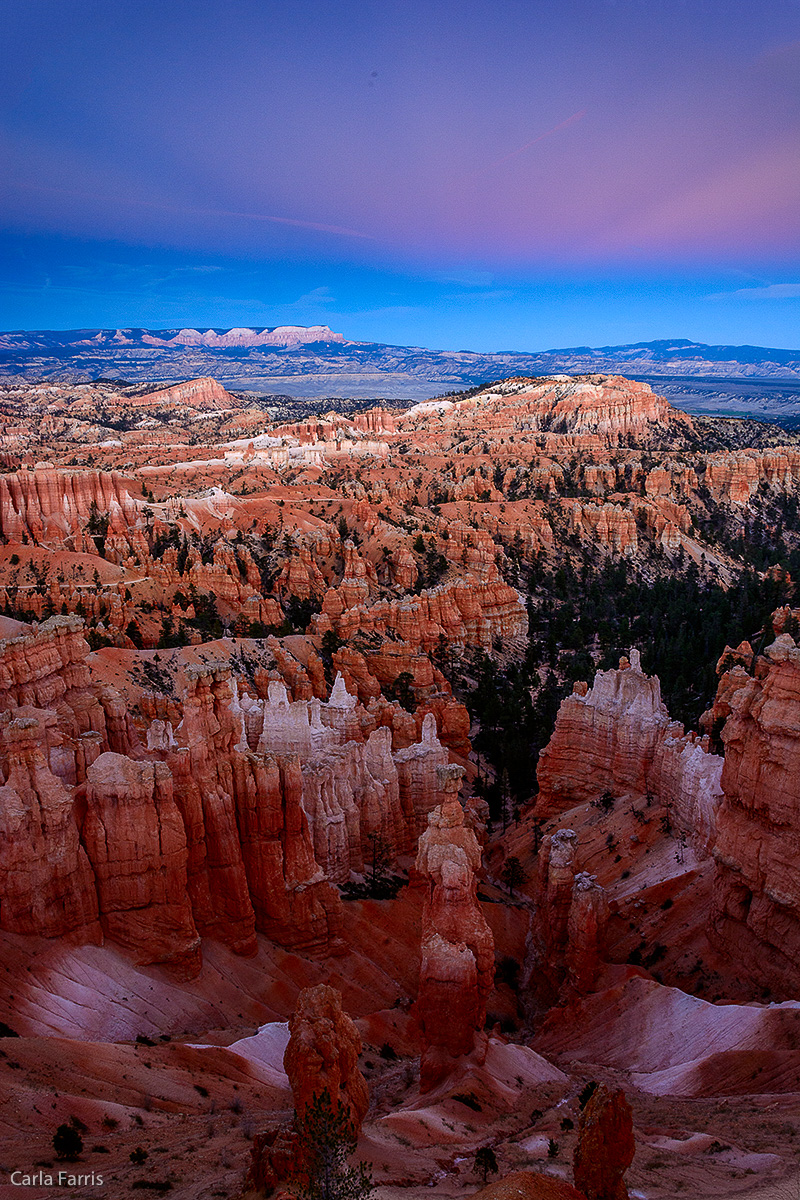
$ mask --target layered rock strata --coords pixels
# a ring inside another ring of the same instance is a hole
[[[129,492],[128,483],[118,473],[92,470],[72,471],[39,468],[32,470],[21,470],[12,475],[0,475],[0,531],[8,540],[17,541],[28,538],[36,544],[55,543],[59,545],[77,537],[79,541],[78,547],[70,541],[70,548],[83,548],[83,532],[93,512],[102,516],[107,531],[124,533],[129,526],[136,523],[141,505]],[[87,548],[96,549],[89,541]]]
[[[583,994],[592,990],[605,957],[609,907],[605,890],[591,874],[576,871],[577,836],[572,829],[563,829],[543,838],[537,859],[537,874],[534,882],[535,906],[524,983],[551,1000],[560,993]]]
[[[13,932],[51,937],[70,935],[80,940],[100,940],[97,897],[94,875],[74,819],[72,794],[59,778],[50,771],[43,749],[40,723],[32,716],[8,717],[2,729],[6,784],[0,788],[0,926]]]
[[[200,966],[200,942],[187,891],[187,849],[183,821],[173,797],[173,779],[165,764],[141,762],[110,752],[102,754],[89,768],[81,805],[86,804],[80,831],[94,873],[98,904],[104,933],[146,963],[166,961],[192,975]]]
[[[120,693],[92,683],[81,621],[58,616],[32,634],[0,644],[0,766],[6,786],[0,787],[0,929],[94,941],[105,935],[126,948],[139,962],[164,962],[189,975],[200,968],[200,937],[214,937],[241,954],[255,953],[257,930],[286,946],[315,954],[338,948],[343,907],[333,882],[345,882],[363,867],[375,844],[391,858],[410,851],[439,796],[436,771],[449,760],[431,711],[416,718],[377,696],[364,708],[338,675],[327,703],[314,696],[309,677],[289,655],[279,657],[304,700],[290,700],[285,683],[268,678],[263,699],[239,693],[228,666],[186,666],[182,700],[153,707],[149,728],[138,730]]]
[[[724,797],[718,816],[718,832],[714,851],[716,871],[709,935],[737,964],[743,974],[772,988],[780,997],[795,997],[800,983],[800,791],[800,652],[790,634],[781,634],[756,662],[754,677],[745,676],[737,664],[721,679],[720,687],[730,711],[721,733],[725,754],[722,782]]]
[[[659,679],[642,673],[638,651],[630,650],[628,658],[621,659],[619,670],[598,671],[592,688],[576,683],[574,692],[561,703],[551,740],[541,753],[537,774],[539,789],[537,813],[546,817],[598,798],[605,792],[635,798],[651,795],[666,805],[671,825],[688,837],[700,854],[707,854],[715,837],[716,816],[721,798],[722,757],[709,753],[709,738],[685,733],[679,722],[672,722],[661,699]]]

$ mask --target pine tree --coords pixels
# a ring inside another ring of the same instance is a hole
[[[501,873],[501,877],[503,881],[509,889],[511,895],[526,882],[527,875],[518,857],[511,855],[505,861]]]
[[[340,1101],[334,1108],[329,1091],[325,1089],[322,1093],[315,1095],[302,1114],[296,1115],[295,1122],[303,1152],[304,1170],[301,1195],[307,1200],[366,1200],[372,1194],[373,1184],[370,1171],[363,1162],[354,1167],[348,1165],[347,1160],[356,1149],[357,1137],[347,1109]]]
[[[484,1184],[486,1184],[489,1173],[498,1174],[498,1166],[496,1156],[492,1148],[487,1146],[478,1149],[475,1156],[474,1169],[476,1173],[482,1174]]]

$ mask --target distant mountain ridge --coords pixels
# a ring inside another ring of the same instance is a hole
[[[191,328],[164,330],[151,330],[140,328],[107,330],[31,331],[12,331],[0,334],[0,348],[12,350],[31,349],[48,349],[86,347],[159,346],[164,347],[205,346],[212,347],[287,346],[332,342],[344,343],[344,336],[334,332],[327,326],[277,326],[260,329],[244,328],[209,328],[204,332]]]
[[[554,355],[609,357],[617,359],[647,356],[654,363],[672,364],[677,360],[696,358],[706,363],[735,362],[741,365],[780,364],[794,367],[796,371],[800,366],[800,350],[791,350],[748,345],[710,345],[682,339],[670,339],[599,347],[577,347],[545,352]]]
[[[77,382],[113,377],[136,383],[170,384],[198,376],[214,376],[228,389],[290,395],[300,398],[347,397],[418,400],[512,376],[538,376],[554,374],[621,374],[651,382],[678,406],[694,411],[742,412],[770,416],[800,413],[800,351],[754,346],[714,346],[678,338],[600,347],[581,346],[528,353],[510,350],[487,353],[466,350],[450,351],[349,340],[325,325],[251,328],[101,329],[14,331],[0,333],[0,380]]]

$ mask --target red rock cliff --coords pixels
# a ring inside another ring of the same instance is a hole
[[[716,816],[721,797],[722,757],[708,753],[709,739],[685,734],[680,723],[672,722],[660,696],[659,678],[647,676],[641,669],[638,651],[632,649],[617,670],[598,671],[592,689],[577,683],[574,693],[561,703],[552,737],[539,758],[537,814],[548,816],[592,800],[609,791],[617,798],[625,796],[643,797],[649,793],[667,805],[672,824],[688,836],[699,853],[707,855],[716,835]]]
[[[724,798],[719,812],[717,840],[714,849],[716,875],[709,934],[736,961],[743,974],[772,988],[780,997],[795,997],[800,986],[800,718],[800,651],[789,634],[782,634],[756,662],[755,677],[743,682],[738,667],[737,689],[726,696],[731,711],[722,731],[725,753],[722,783]]]

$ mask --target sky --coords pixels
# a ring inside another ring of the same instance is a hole
[[[800,348],[800,0],[347,0],[67,0],[0,0],[0,329],[326,325],[353,339],[446,349],[530,350],[684,337],[706,342]]]

